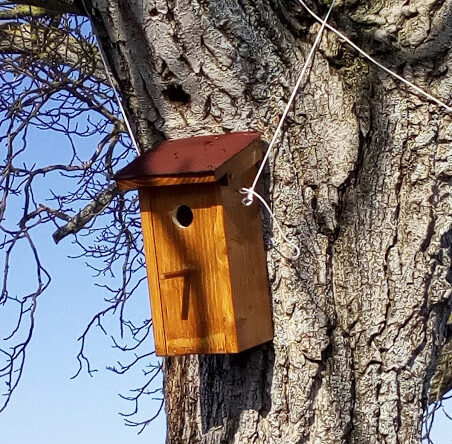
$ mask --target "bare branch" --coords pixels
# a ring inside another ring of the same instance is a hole
[[[8,23],[0,25],[0,53],[9,54],[21,54],[32,56],[38,63],[52,65],[63,65],[78,70],[86,76],[97,80],[103,83],[107,83],[107,78],[105,74],[105,70],[97,47],[86,40],[77,39],[69,34],[63,29],[49,28],[39,24],[21,23]]]
[[[85,207],[65,225],[59,228],[53,235],[53,238],[56,244],[69,234],[74,234],[78,232],[107,207],[118,192],[116,185],[110,185],[108,188],[102,191],[94,197],[92,201]]]
[[[89,333],[99,330],[107,335],[111,324],[102,325],[106,317],[117,319],[120,333],[113,341],[114,350],[127,356],[133,354],[142,358],[129,360],[129,368],[141,367],[153,360],[152,344],[148,341],[152,324],[149,319],[137,323],[128,317],[126,306],[145,280],[143,251],[141,242],[137,198],[131,193],[126,196],[119,194],[112,184],[113,173],[133,153],[117,108],[113,92],[90,72],[98,52],[93,51],[92,36],[86,34],[87,19],[61,17],[57,20],[43,19],[0,26],[0,32],[5,31],[16,48],[14,52],[0,52],[0,144],[6,144],[4,161],[0,163],[0,231],[3,235],[0,248],[4,250],[2,290],[0,304],[14,324],[3,333],[4,345],[0,350],[0,380],[5,383],[3,409],[10,400],[25,365],[25,354],[29,342],[22,342],[23,336],[32,336],[34,324],[29,322],[29,315],[34,312],[32,295],[19,295],[8,276],[13,271],[10,266],[14,254],[35,229],[50,223],[56,226],[55,238],[59,240],[71,233],[78,233],[75,243],[81,250],[99,279],[108,274],[108,285],[100,284],[107,294],[102,308],[96,313],[80,337],[79,372],[85,369],[92,375],[95,370],[84,350]],[[28,135],[31,128],[35,131],[51,131],[65,137],[68,143],[59,142],[53,158],[44,163],[32,148],[46,151],[43,144],[37,146]],[[37,255],[31,255],[38,271],[36,300],[45,288],[41,283],[44,273]],[[101,228],[93,228],[94,217],[103,214]],[[50,177],[50,189],[45,185]],[[57,225],[64,220],[63,228]],[[15,199],[16,205],[8,205]]]
[[[0,20],[9,20],[28,17],[42,17],[50,14],[46,10],[44,7],[39,7],[23,5],[16,6],[12,6],[11,8],[6,8],[0,11]]]
[[[33,6],[40,9],[45,9],[47,15],[51,16],[55,15],[59,15],[67,13],[70,13],[78,15],[84,15],[82,6],[80,1],[76,0],[25,0],[27,1],[3,2],[0,6],[5,5],[13,4],[22,5],[25,7]]]

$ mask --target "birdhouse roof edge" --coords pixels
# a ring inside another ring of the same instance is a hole
[[[197,136],[183,139],[167,140],[160,144],[151,151],[141,155],[115,174],[114,179],[117,181],[132,179],[139,177],[188,175],[193,174],[214,174],[218,177],[217,172],[220,172],[225,164],[233,165],[232,159],[252,144],[260,139],[262,133],[255,131],[248,131],[217,135]]]

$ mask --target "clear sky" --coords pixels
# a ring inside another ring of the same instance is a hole
[[[448,399],[447,401],[444,401],[444,407],[443,407],[436,411],[430,437],[431,441],[435,444],[452,444],[452,420],[446,416],[452,417],[452,399]],[[449,391],[449,396],[452,395]]]
[[[95,285],[99,281],[93,278],[93,271],[87,268],[84,258],[70,260],[67,256],[79,254],[80,250],[74,245],[70,236],[55,246],[51,235],[55,228],[50,225],[34,236],[44,264],[50,272],[52,281],[47,291],[38,298],[35,332],[28,349],[23,377],[8,407],[0,416],[0,443],[67,444],[84,444],[105,443],[111,444],[136,443],[160,444],[165,442],[166,426],[164,412],[139,436],[137,428],[127,427],[118,412],[128,413],[135,407],[129,402],[120,398],[118,394],[129,395],[129,390],[137,387],[145,381],[140,368],[130,374],[117,375],[105,369],[109,365],[115,365],[117,360],[128,362],[111,348],[112,340],[97,327],[87,343],[87,353],[97,373],[92,377],[84,371],[75,379],[70,379],[78,369],[77,355],[79,348],[78,338],[94,314],[105,306],[103,299],[111,296],[106,290]],[[29,147],[23,160],[30,164],[34,162],[42,164],[65,157],[61,153],[68,142],[64,137],[53,132],[32,130],[29,139]],[[26,248],[20,248],[13,257],[11,278],[10,293],[24,294],[33,288],[35,271],[30,258],[30,251]],[[139,289],[129,307],[135,319],[143,320],[151,316],[146,282]],[[62,178],[47,175],[37,198],[40,203],[49,195],[49,188],[61,186]],[[143,420],[152,416],[161,403],[148,397],[135,420]],[[81,139],[76,141],[80,148],[90,152],[93,148],[89,145],[98,141]],[[22,207],[20,195],[16,200],[12,200],[8,210],[10,215]],[[3,329],[9,320],[0,306],[0,336],[4,337]],[[153,347],[152,338],[148,338],[150,351]],[[0,258],[3,263],[4,251],[0,251]],[[116,326],[110,325],[114,332]]]
[[[102,307],[102,301],[106,291],[95,286],[83,260],[68,259],[67,256],[73,249],[68,238],[55,247],[51,239],[43,235],[39,240],[40,248],[45,250],[45,261],[53,277],[50,287],[40,298],[36,318],[36,329],[28,351],[23,378],[7,410],[0,415],[0,443],[68,444],[93,443],[121,444],[137,442],[159,444],[165,442],[165,419],[163,413],[138,437],[136,428],[126,427],[118,412],[128,412],[134,406],[119,397],[118,393],[125,394],[144,380],[136,374],[120,376],[104,369],[106,365],[115,363],[115,355],[112,350],[110,339],[98,330],[91,338],[88,345],[89,355],[98,371],[93,378],[83,372],[74,380],[69,379],[77,369],[78,337],[96,310]],[[27,280],[26,257],[16,257],[14,276],[19,280]],[[150,310],[145,286],[139,294],[141,300],[134,310]],[[156,402],[145,405],[139,416],[144,419],[160,404]]]

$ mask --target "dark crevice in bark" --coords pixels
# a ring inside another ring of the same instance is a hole
[[[344,442],[348,444],[355,442],[359,442],[359,438],[357,441],[354,436],[355,430],[354,421],[355,417],[355,409],[357,392],[356,387],[355,367],[354,356],[354,350],[355,349],[351,348],[351,356],[350,354],[351,360],[352,378],[350,386],[351,388],[351,402],[349,414],[350,416],[350,421],[346,425],[344,432]]]
[[[409,362],[410,366],[414,364],[414,360],[417,355],[426,345],[426,338],[428,334],[427,328],[428,320],[434,317],[437,323],[433,337],[433,342],[431,352],[430,363],[426,369],[423,384],[422,398],[423,407],[426,408],[428,404],[430,385],[435,372],[438,361],[439,354],[441,350],[442,336],[444,329],[440,326],[446,326],[451,312],[451,304],[452,300],[444,301],[430,305],[429,296],[429,289],[434,277],[435,270],[438,264],[437,259],[431,266],[430,272],[425,279],[423,303],[418,314],[424,318],[423,327],[424,340],[412,356]]]
[[[422,243],[420,249],[420,250],[423,254],[428,248],[435,233],[436,218],[434,216],[432,208],[430,211],[430,217],[431,219],[428,225],[427,230],[426,237]]]
[[[436,221],[436,217],[434,211],[439,194],[439,183],[434,183],[432,187],[432,193],[428,200],[429,203],[431,204],[429,212],[429,223],[427,227],[427,230],[425,238],[420,247],[420,252],[425,253],[429,246],[430,246],[431,242],[436,230],[435,231]]]
[[[324,373],[327,369],[326,361],[327,357],[331,357],[332,351],[332,347],[330,343],[322,352],[322,360],[311,360],[306,357],[308,361],[318,364],[318,367],[316,373],[313,377],[313,382],[311,386],[311,389],[308,394],[308,398],[312,409],[315,404],[316,398],[319,394],[322,386],[323,377]],[[304,444],[308,442],[311,434],[311,429],[316,419],[316,415],[312,413],[309,417],[305,431],[304,436],[299,440],[297,444]]]
[[[334,242],[337,237],[335,237],[328,240],[328,245],[326,251],[326,274],[325,279],[328,284],[325,291],[327,299],[327,304],[330,309],[328,319],[329,324],[327,326],[327,335],[331,338],[334,331],[337,327],[337,320],[338,316],[334,291]]]
[[[452,228],[441,235],[440,241],[440,247],[441,249],[439,253],[438,259],[441,263],[443,262],[441,256],[442,254],[446,254],[452,260]],[[452,268],[449,267],[445,278],[448,283],[452,285]],[[451,305],[452,303],[452,296],[451,298]]]
[[[372,128],[370,127],[368,132],[368,136],[364,137],[360,130],[359,135],[359,142],[355,164],[353,169],[349,173],[345,181],[340,186],[338,189],[338,205],[335,207],[337,224],[336,230],[334,234],[334,241],[340,236],[340,230],[343,222],[342,217],[347,204],[347,195],[350,191],[351,188],[356,187],[361,171],[364,165],[365,154],[372,136]]]
[[[382,366],[382,362],[375,362],[371,365],[377,365],[377,373],[379,377],[375,387],[375,392],[376,404],[378,405],[378,409],[376,413],[376,421],[377,423],[376,428],[378,429],[380,424],[381,414],[381,402],[380,398],[382,385],[381,379],[381,375],[383,374]],[[370,368],[370,365],[366,366]]]
[[[178,84],[170,84],[164,91],[163,89],[163,93],[166,98],[172,102],[175,102],[185,104],[189,103],[191,99],[191,96],[185,91],[184,90],[182,86]]]
[[[308,16],[304,10],[300,6],[297,0],[286,1],[286,2],[278,0],[270,0],[271,6],[280,22],[286,29],[290,31],[294,38],[299,38],[304,35],[306,31],[313,23],[310,15]]]
[[[397,34],[389,34],[386,39],[380,41],[375,38],[375,33],[379,26],[375,23],[366,23],[366,21],[358,18],[358,14],[352,14],[349,9],[346,13],[336,14],[336,20],[339,29],[348,29],[347,35],[352,41],[369,54],[377,58],[379,62],[392,69],[397,69],[400,63],[404,63],[404,58],[400,56],[400,48],[398,47]],[[362,13],[360,14],[363,18],[367,15]],[[358,8],[361,2],[357,2]]]
[[[395,432],[396,443],[399,444],[401,443],[399,435],[399,432],[401,428],[402,422],[402,410],[403,412],[402,403],[402,393],[400,387],[400,383],[399,378],[401,371],[400,373],[400,370],[396,372],[397,376],[396,380],[397,396],[396,404],[397,408],[397,414],[395,420],[396,423]],[[402,436],[402,440],[404,439]],[[404,444],[403,441],[402,444]]]

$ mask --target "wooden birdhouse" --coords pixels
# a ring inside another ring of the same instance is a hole
[[[257,205],[246,207],[241,204],[240,188],[250,185],[256,173],[256,165],[261,158],[261,140],[258,132],[243,132],[214,136],[204,136],[164,142],[151,152],[140,156],[115,176],[118,186],[122,191],[138,188],[156,349],[157,355],[164,356],[190,354],[235,353],[272,340],[273,332],[261,219]]]

